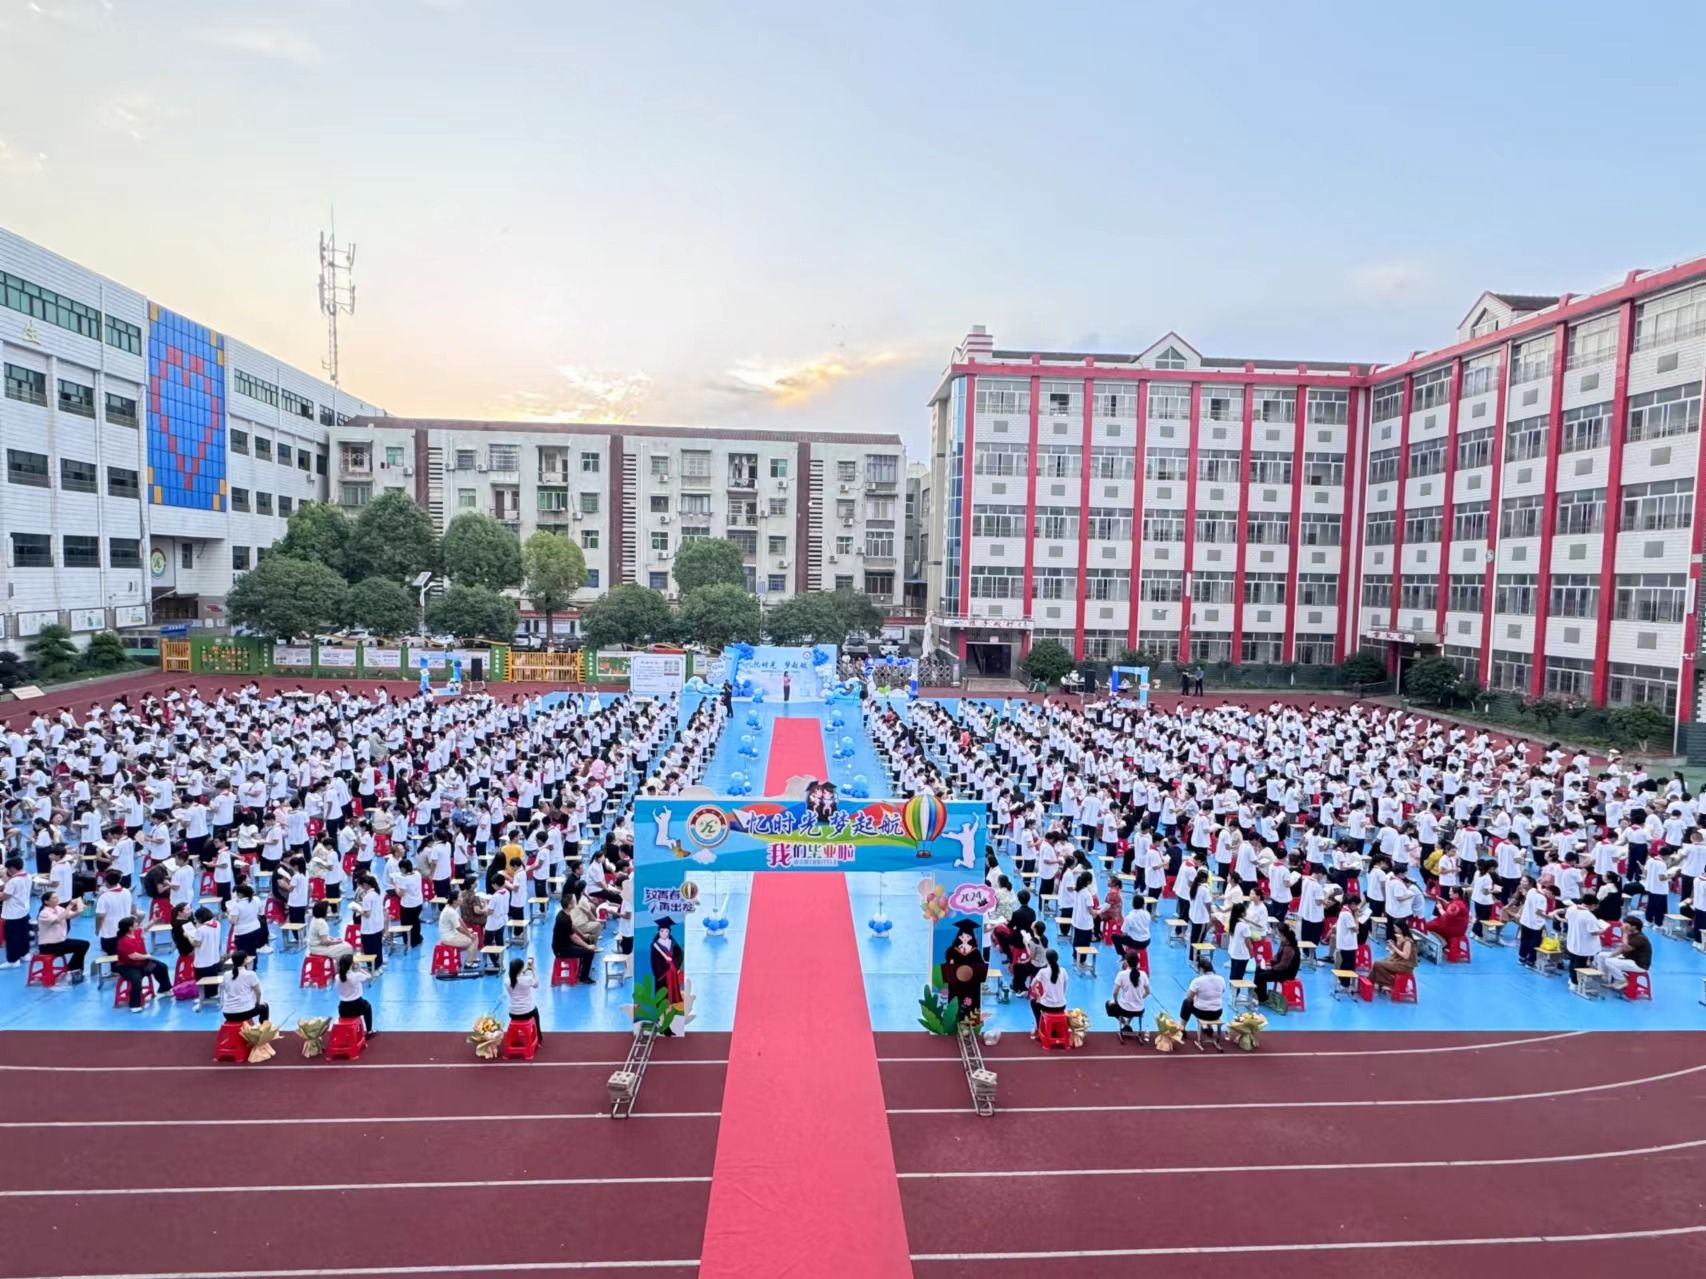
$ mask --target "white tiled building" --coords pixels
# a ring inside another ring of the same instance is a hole
[[[154,415],[161,374],[150,355],[173,347],[181,320],[142,295],[0,229],[0,342],[6,384],[0,404],[0,445],[5,451],[5,483],[0,488],[0,539],[4,544],[5,595],[0,598],[0,645],[19,648],[44,625],[58,621],[78,633],[184,618],[217,620],[233,576],[283,533],[283,517],[297,502],[326,496],[328,431],[342,419],[375,407],[221,334],[200,331],[211,357],[194,373],[198,439],[193,449],[166,442],[172,428]]]

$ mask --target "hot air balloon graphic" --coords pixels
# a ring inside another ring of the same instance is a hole
[[[901,821],[903,832],[918,845],[918,856],[924,858],[930,855],[926,846],[945,831],[948,818],[946,805],[932,793],[925,792],[912,796],[901,808]]]

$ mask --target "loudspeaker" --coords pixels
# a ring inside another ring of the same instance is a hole
[[[471,680],[474,682],[483,682],[484,678],[484,659],[478,655],[471,658]]]

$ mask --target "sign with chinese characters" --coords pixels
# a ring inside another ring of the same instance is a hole
[[[363,645],[361,663],[369,669],[401,670],[402,654],[400,648],[390,648],[379,646]]]
[[[356,656],[357,650],[353,647],[323,645],[318,649],[317,665],[323,668],[354,668],[356,664]]]
[[[308,668],[313,665],[313,648],[309,645],[293,645],[275,644],[273,652],[273,664],[279,667]]]
[[[681,691],[686,680],[686,655],[679,653],[633,653],[629,665],[630,690],[638,696],[665,697]]]
[[[103,630],[105,626],[105,610],[100,608],[71,609],[71,631],[81,633]]]

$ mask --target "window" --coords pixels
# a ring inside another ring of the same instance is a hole
[[[1089,509],[1088,536],[1090,540],[1128,543],[1132,540],[1133,518],[1130,510],[1119,508],[1103,508],[1093,507]]]
[[[1622,490],[1619,531],[1653,531],[1691,527],[1694,485],[1692,478],[1625,485]]]
[[[581,534],[581,544],[584,549],[591,550],[596,550],[600,548],[601,540],[601,531],[596,529],[584,529]]]
[[[1192,599],[1198,604],[1229,604],[1233,601],[1236,584],[1234,574],[1222,572],[1198,572],[1193,575]]]
[[[1544,494],[1536,494],[1514,498],[1507,498],[1502,502],[1499,534],[1501,538],[1513,538],[1536,537],[1540,534],[1542,512],[1547,504]]]
[[[1238,538],[1238,529],[1236,512],[1198,513],[1195,522],[1195,539],[1198,543],[1209,544],[1234,544]]]
[[[331,406],[323,405],[319,407],[318,416],[319,425],[328,426],[334,425],[334,412]]]
[[[307,448],[299,446],[297,450],[297,468],[305,474],[311,471],[309,452]]]
[[[1488,501],[1455,504],[1453,508],[1453,541],[1485,541],[1488,535],[1490,506]]]
[[[1131,576],[1129,571],[1121,569],[1089,569],[1086,573],[1086,599],[1102,602],[1129,602]]]
[[[1593,534],[1603,531],[1606,490],[1600,489],[1566,491],[1558,495],[1555,533],[1577,535]]]
[[[1548,334],[1522,343],[1513,349],[1513,363],[1510,381],[1513,386],[1526,382],[1538,380],[1551,376],[1552,371],[1554,342],[1552,335]]]
[[[976,382],[975,409],[979,417],[986,415],[1001,416],[1029,415],[1029,382],[1024,380],[1002,380],[978,378]]]
[[[758,473],[758,459],[756,454],[742,453],[729,454],[727,461],[727,487],[734,489],[749,489],[755,487]]]
[[[679,535],[681,544],[684,545],[692,541],[710,539],[711,531],[708,525],[684,525],[680,529]]]
[[[1073,416],[1081,412],[1082,382],[1044,381],[1040,383],[1040,409],[1049,416]]]
[[[1460,398],[1466,398],[1490,392],[1494,389],[1498,366],[1497,357],[1482,360],[1467,366],[1463,370]]]
[[[1185,513],[1181,510],[1150,510],[1143,514],[1143,540],[1147,542],[1183,542],[1185,538]]]
[[[100,542],[98,537],[86,535],[64,535],[62,539],[63,547],[63,566],[68,569],[77,568],[100,568]]]
[[[371,499],[373,485],[369,482],[345,482],[340,485],[340,504],[346,507],[359,508],[368,504]],[[234,502],[235,506],[235,494],[240,490],[233,490]]]
[[[536,491],[537,510],[542,513],[561,513],[569,510],[569,490],[565,487],[540,487]],[[666,504],[662,509],[667,511],[667,498]],[[473,491],[469,490],[471,496]]]
[[[1034,570],[1032,592],[1034,599],[1053,600],[1062,600],[1075,597],[1074,584],[1077,575],[1075,571],[1062,568],[1039,566]]]
[[[1334,607],[1338,604],[1339,580],[1337,575],[1300,573],[1297,580],[1298,588],[1298,603],[1304,607]]]
[[[250,550],[249,546],[232,545],[232,565],[233,571],[244,571],[250,567]]]
[[[1189,420],[1191,391],[1188,386],[1168,384],[1152,384],[1150,388],[1147,415],[1149,419]]]
[[[1504,456],[1506,462],[1529,460],[1544,457],[1546,450],[1547,418],[1542,415],[1507,423]]]
[[[1485,592],[1485,580],[1482,574],[1454,574],[1449,577],[1447,606],[1448,611],[1477,614],[1483,611]]]
[[[141,354],[141,327],[119,319],[109,314],[105,318],[105,340],[107,345],[132,354]]]
[[[1225,632],[1206,632],[1195,634],[1191,637],[1191,651],[1193,659],[1200,662],[1230,662],[1232,653],[1232,636]]]
[[[1289,520],[1285,515],[1276,513],[1251,514],[1246,525],[1246,536],[1249,543],[1263,545],[1284,545],[1289,543]]]
[[[1676,714],[1677,687],[1675,670],[1629,663],[1609,662],[1608,667],[1607,702],[1612,705],[1628,705],[1645,703],[1657,706],[1669,717]],[[1669,744],[1655,743],[1656,748],[1662,749]]]
[[[1093,446],[1090,455],[1090,474],[1094,479],[1113,480],[1125,480],[1133,477],[1135,469],[1135,449],[1116,446]]]
[[[7,449],[8,481],[20,485],[46,488],[52,486],[47,455],[21,450]]]
[[[1375,388],[1372,399],[1372,421],[1376,422],[1401,416],[1403,404],[1403,383],[1398,381]]]
[[[1204,449],[1199,452],[1197,475],[1200,480],[1224,483],[1238,483],[1241,458],[1238,451]]]
[[[1636,310],[1634,348],[1639,350],[1680,341],[1706,331],[1706,287],[1698,286],[1641,303]]]
[[[387,467],[401,467],[404,463],[405,449],[401,446],[385,446],[385,463]],[[281,454],[281,463],[283,458]]]
[[[1550,580],[1549,601],[1549,617],[1591,618],[1597,616],[1599,593],[1599,580],[1596,574],[1553,574]]]
[[[456,449],[454,453],[454,469],[470,471],[475,470],[477,466],[477,451],[472,449]]]
[[[578,496],[580,509],[584,516],[598,514],[600,510],[600,494],[595,491],[582,491]]]
[[[1400,450],[1395,447],[1374,451],[1370,454],[1368,483],[1372,485],[1391,483],[1397,480]]]
[[[69,492],[98,493],[98,473],[94,463],[67,458],[61,458],[61,489]]]
[[[310,400],[284,389],[280,394],[280,406],[285,413],[310,421],[314,420],[314,405]]]
[[[648,499],[648,507],[650,514],[669,513],[670,508],[668,495],[651,495]],[[566,490],[563,494],[566,498]]]
[[[258,491],[255,494],[255,506],[257,515],[269,516],[273,515],[273,496],[270,492]]]
[[[1307,393],[1307,419],[1310,425],[1345,425],[1348,421],[1349,392],[1341,390],[1310,389]]]
[[[1543,679],[1545,694],[1570,698],[1588,698],[1591,694],[1593,663],[1591,659],[1565,657],[1548,655],[1545,659]]]
[[[518,473],[520,449],[516,444],[489,444],[487,448],[488,469],[493,472],[506,473]]]
[[[94,387],[63,379],[57,381],[58,397],[58,411],[92,419],[95,415]]]
[[[1139,597],[1141,601],[1157,603],[1181,602],[1183,595],[1183,575],[1182,571],[1157,570],[1145,570],[1142,575],[1139,584]]]
[[[868,496],[865,501],[865,515],[867,520],[892,522],[895,518],[897,507],[896,497],[892,496]]]
[[[278,516],[288,518],[292,515],[294,508],[294,499],[287,495],[279,495],[277,500],[278,506]]]
[[[1697,432],[1700,424],[1701,382],[1691,383],[1631,397],[1629,401],[1627,440],[1633,442]]]
[[[1318,452],[1311,452],[1304,455],[1304,483],[1311,485],[1343,485],[1345,474],[1345,457],[1341,454]]]
[[[977,599],[1022,599],[1022,586],[1023,568],[1018,566],[1003,566],[973,565],[970,578],[970,597]]]
[[[1565,368],[1572,369],[1591,366],[1615,358],[1618,327],[1618,317],[1615,312],[1573,325],[1569,329]]]
[[[1283,606],[1286,601],[1286,576],[1281,573],[1246,573],[1244,587],[1244,604],[1249,605],[1270,605]]]
[[[768,464],[769,477],[773,479],[786,479],[788,475],[788,460],[784,457],[770,457]]]
[[[108,392],[104,396],[105,416],[106,422],[111,425],[133,428],[137,427],[137,405],[135,399]]]
[[[1050,506],[1038,508],[1036,535],[1039,539],[1049,540],[1078,541],[1080,527],[1080,516],[1078,511],[1071,508]],[[1016,527],[1018,531],[1015,535],[1023,535],[1023,508],[1011,508],[1018,512]]]
[[[601,455],[596,452],[581,452],[580,457],[580,469],[583,474],[599,474],[601,470]]]
[[[8,363],[4,366],[5,380],[5,397],[18,401],[40,405],[46,405],[46,378],[44,373]]]
[[[1243,422],[1243,408],[1244,390],[1243,386],[1213,384],[1204,386],[1201,396],[1201,411],[1210,421],[1225,422]]]
[[[107,492],[110,497],[133,499],[140,499],[139,481],[139,475],[136,470],[109,465],[107,469]]]
[[[1529,654],[1492,649],[1488,688],[1494,690],[1525,692],[1532,687],[1532,669]]]
[[[866,455],[865,460],[865,474],[868,482],[880,484],[894,484],[898,482],[898,457],[894,455]]]
[[[1478,677],[1478,652],[1474,647],[1464,646],[1444,645],[1443,656],[1457,671],[1461,679],[1466,682],[1475,682]]]
[[[1154,359],[1155,368],[1170,370],[1181,370],[1188,366],[1188,359],[1173,346],[1169,346]]]
[[[834,545],[834,552],[838,555],[851,555],[853,551],[853,537],[846,535],[841,535],[836,537]]]
[[[1458,438],[1457,469],[1461,470],[1492,465],[1493,428],[1487,427],[1460,433]]]
[[[652,454],[649,459],[649,473],[654,478],[667,479],[669,475],[669,465],[670,459],[667,454]]]
[[[1296,390],[1279,390],[1271,388],[1257,388],[1254,399],[1254,420],[1266,423],[1291,423],[1295,421],[1296,399]]]
[[[864,593],[882,602],[894,594],[894,583],[895,575],[891,572],[866,572],[864,579]]]
[[[599,589],[601,582],[601,571],[595,568],[589,568],[587,571],[587,578],[586,583],[587,587],[594,590]]]
[[[186,570],[194,570],[194,543],[186,540],[180,543],[180,567]]]
[[[1372,546],[1393,544],[1396,536],[1396,518],[1394,512],[1371,512],[1366,516],[1364,545]]]
[[[781,573],[767,574],[767,593],[785,593],[787,589],[787,582],[786,575]]]
[[[253,440],[254,457],[258,460],[265,461],[272,461],[272,442],[270,438],[256,435]]]
[[[1409,449],[1408,478],[1420,478],[1442,473],[1445,467],[1446,441],[1441,438],[1413,443]]]
[[[1334,514],[1314,513],[1303,513],[1300,517],[1300,544],[1307,546],[1340,546],[1342,534],[1342,516]]]
[[[13,555],[13,567],[18,568],[53,568],[52,539],[46,534],[13,532],[11,536]]]
[[[785,517],[788,512],[788,502],[786,498],[771,497],[768,501],[768,514],[773,517]]]
[[[477,490],[470,488],[459,488],[457,492],[457,506],[459,510],[472,510],[477,508]]]
[[[248,431],[232,428],[229,432],[230,447],[233,452],[244,455],[248,455],[250,450]]]
[[[893,558],[895,553],[895,537],[893,529],[868,529],[866,533],[865,552],[868,558]]]
[[[1418,508],[1405,512],[1404,541],[1406,545],[1440,542],[1444,524],[1444,508],[1440,506]]]
[[[1047,478],[1079,478],[1082,472],[1083,454],[1081,448],[1062,444],[1046,444],[1040,446],[1037,453],[1037,475]]]
[[[1292,480],[1292,456],[1286,452],[1252,452],[1250,482],[1257,484],[1290,484]]]
[[[289,467],[293,460],[293,451],[291,445],[280,442],[277,447],[277,461],[279,465]]]
[[[1665,624],[1680,624],[1686,620],[1687,578],[1685,574],[1623,574],[1615,576],[1613,615],[1618,620]]]
[[[1180,448],[1160,448],[1147,450],[1145,458],[1145,479],[1161,481],[1183,481],[1187,478],[1189,450]]]
[[[972,537],[1016,538],[1025,536],[1028,531],[1026,521],[1027,508],[1022,505],[1008,505],[974,504],[972,516]],[[1072,536],[1076,538],[1076,521]]]
[[[1136,386],[1131,383],[1099,384],[1095,396],[1096,412],[1105,418],[1133,418],[1136,414]]]
[[[139,539],[129,538],[110,538],[108,544],[109,563],[112,568],[141,568],[140,543]]]
[[[1284,642],[1282,638],[1266,636],[1244,636],[1241,642],[1241,659],[1247,663],[1280,663],[1283,659]]]
[[[653,571],[648,573],[648,585],[651,590],[661,592],[666,590],[668,586],[668,574],[660,571]]]
[[[250,398],[276,408],[279,404],[279,390],[277,386],[256,377],[240,369],[234,369],[232,376],[233,386],[236,391]]]
[[[689,515],[711,516],[712,512],[712,500],[710,494],[682,494],[678,500],[678,512],[684,516]]]
[[[1604,446],[1608,443],[1611,406],[1610,401],[1563,411],[1560,453],[1584,451]]]
[[[669,548],[669,534],[664,531],[652,531],[649,536],[650,549],[655,552],[667,552]]]
[[[1537,590],[1537,577],[1533,574],[1499,574],[1495,580],[1494,612],[1518,616],[1531,616],[1535,613]]]
[[[94,340],[100,340],[100,313],[91,307],[7,273],[0,273],[0,288],[4,305],[8,308]]]
[[[1294,640],[1294,661],[1301,665],[1330,665],[1336,661],[1336,649],[1335,640],[1330,636],[1312,636],[1300,634]]]
[[[251,508],[250,497],[250,492],[247,488],[239,487],[232,487],[230,491],[231,510],[241,512],[249,512]]]
[[[1400,580],[1400,608],[1432,611],[1437,609],[1439,580],[1437,576],[1405,574]]]
[[[1452,369],[1448,365],[1417,376],[1413,381],[1412,396],[1412,413],[1421,412],[1443,405],[1449,400]]]

